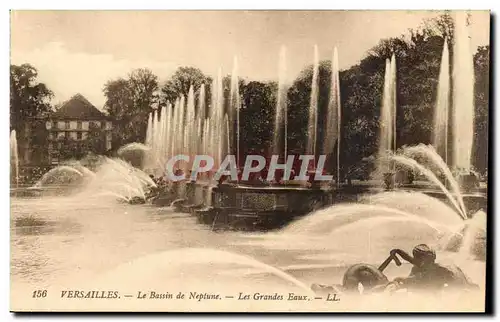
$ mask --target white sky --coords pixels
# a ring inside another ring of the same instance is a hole
[[[319,45],[320,59],[329,59],[334,46],[338,47],[341,68],[347,68],[356,63],[381,39],[406,33],[407,29],[419,27],[424,18],[436,16],[440,12],[418,11],[244,11],[27,11],[16,11],[11,14],[11,63],[18,64],[29,62],[39,70],[39,79],[47,84],[55,93],[54,103],[66,100],[76,93],[81,93],[100,109],[104,103],[103,85],[108,80],[127,75],[134,68],[149,67],[163,82],[180,66],[194,66],[213,76],[220,66],[225,74],[231,72],[233,56],[238,56],[240,75],[251,79],[277,79],[279,47],[283,45],[287,46],[287,77],[292,80],[302,68],[312,62],[314,44]],[[489,44],[489,12],[477,12],[472,13],[471,42],[473,47]]]

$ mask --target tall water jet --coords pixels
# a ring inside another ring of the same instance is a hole
[[[179,137],[178,146],[178,154],[183,154],[185,151],[185,146],[186,142],[184,140],[185,126],[185,110],[186,106],[185,101],[185,97],[181,96],[179,103],[179,121],[178,119],[179,124],[178,139]]]
[[[392,114],[392,134],[393,138],[392,143],[392,148],[395,152],[397,148],[397,141],[396,143],[397,137],[397,84],[396,77],[397,73],[396,64],[396,58],[394,52],[391,58],[391,92]]]
[[[284,158],[286,161],[287,153],[287,131],[288,133],[287,124],[288,123],[287,116],[287,100],[286,71],[286,47],[282,46],[280,50],[279,59],[279,67],[277,102],[276,106],[275,123],[272,151],[273,155],[280,155],[282,147]]]
[[[396,121],[395,114],[396,108],[395,104],[396,98],[396,91],[395,87],[396,81],[396,67],[395,56],[393,55],[391,59],[392,60],[386,59],[386,66],[384,80],[384,84],[382,102],[380,120],[380,133],[379,140],[378,163],[378,175],[389,172],[391,169],[389,160],[387,156],[388,153],[395,150],[395,141]]]
[[[448,136],[449,106],[450,84],[450,77],[449,70],[450,68],[448,42],[445,37],[442,55],[438,85],[437,97],[434,114],[433,132],[433,145],[440,156],[444,159],[446,164],[448,164]]]
[[[165,106],[161,106],[160,111],[159,127],[158,150],[158,160],[160,164],[161,169],[161,165],[165,164],[166,159],[165,161],[164,149],[165,143],[166,121],[167,123],[166,116],[166,108]]]
[[[216,122],[215,133],[217,140],[215,143],[215,148],[217,152],[217,161],[216,166],[220,165],[224,158],[222,146],[224,141],[224,134],[223,130],[224,124],[223,125],[224,115],[224,99],[222,71],[219,67],[217,78],[216,87],[216,113],[215,118]]]
[[[236,139],[235,147],[236,145],[236,161],[239,168],[240,164],[240,107],[239,83],[238,74],[238,64],[237,57],[234,57],[233,65],[233,69],[231,75],[230,100],[230,125],[234,125],[230,129],[230,133],[233,133],[232,129],[235,127],[236,129],[236,136],[231,135],[230,142],[234,142]],[[232,146],[228,146],[228,151],[232,151]]]
[[[229,121],[228,116],[226,113],[224,119],[223,125],[224,123],[223,130],[224,134],[225,132],[226,138],[225,145],[226,145],[224,150],[223,145],[221,145],[221,147],[226,153],[226,155],[230,155],[231,153],[230,134],[230,125]]]
[[[172,134],[171,155],[173,156],[177,154],[178,153],[177,148],[178,150],[178,139],[179,135],[178,135],[180,128],[179,120],[180,112],[180,100],[176,98],[175,106],[173,111],[173,115]]]
[[[159,121],[159,111],[154,109],[153,116],[152,138],[152,147],[151,151],[152,157],[152,165],[151,163],[152,169],[150,170],[154,171],[157,167],[158,163],[158,158],[159,130],[160,126]]]
[[[188,155],[192,155],[196,153],[195,148],[198,138],[195,137],[196,131],[197,122],[195,120],[195,106],[194,89],[192,85],[191,85],[188,92],[187,105],[186,109],[187,113],[186,117],[185,138],[185,144],[187,151]]]
[[[466,11],[456,11],[454,19],[455,21],[453,63],[453,97],[452,116],[453,128],[452,132],[453,148],[453,154],[452,165],[454,169],[470,170],[473,140],[474,122],[474,79],[473,56],[471,52],[467,17]]]
[[[203,137],[203,132],[201,119],[197,118],[196,121],[196,135],[194,143],[194,154],[201,154],[201,149]]]
[[[10,136],[10,148],[11,172],[11,176],[14,175],[14,179],[16,183],[16,189],[19,185],[19,163],[18,146],[17,141],[16,130],[12,130]]]
[[[148,116],[147,130],[146,131],[145,146],[146,146],[151,150],[152,146],[152,138],[153,132],[152,134],[153,126],[153,119],[152,112],[150,112]],[[151,151],[149,151],[148,151],[143,160],[141,166],[142,169],[147,169],[151,163],[152,158]]]
[[[202,141],[203,142],[202,147],[202,154],[204,154],[206,155],[210,153],[210,145],[209,147],[210,141],[210,119],[207,118],[204,123],[204,127]]]
[[[317,126],[317,122],[319,86],[319,59],[318,48],[316,44],[314,47],[314,54],[313,71],[311,87],[311,93],[309,110],[308,129],[307,147],[306,154],[311,155],[316,155],[316,144]],[[316,161],[313,162],[316,164]]]
[[[217,139],[216,136],[217,130],[216,132],[217,112],[217,84],[218,78],[213,80],[211,88],[211,100],[209,113],[210,117],[209,140],[209,144],[210,149],[208,153],[211,155],[214,160],[215,165],[219,164],[217,159],[218,155],[215,148],[216,143]]]
[[[198,99],[198,108],[197,117],[200,122],[200,130],[202,131],[201,138],[200,142],[202,142],[201,147],[201,152],[202,154],[206,154],[208,152],[204,151],[204,146],[203,141],[204,143],[206,132],[205,134],[206,110],[206,105],[205,101],[206,99],[205,88],[205,84],[201,84]]]
[[[205,88],[205,84],[201,84],[199,93],[198,102],[198,116],[202,121],[202,125],[206,118],[206,101],[205,103],[206,97]]]
[[[152,121],[153,121],[152,117],[152,113],[150,111],[148,118],[147,130],[146,135],[145,145],[149,147],[151,147],[152,141]]]
[[[327,112],[326,128],[323,146],[323,153],[331,158],[335,152],[335,145],[337,142],[337,149],[336,182],[338,187],[340,183],[340,126],[341,108],[340,95],[339,72],[338,52],[336,46],[333,52],[331,74],[331,84],[328,109]]]
[[[388,163],[386,159],[387,153],[390,149],[392,138],[391,127],[392,129],[391,114],[390,87],[390,79],[391,75],[390,68],[390,62],[387,58],[384,80],[384,84],[381,110],[380,123],[379,149],[378,154],[379,172],[386,172],[389,170]]]
[[[173,136],[171,132],[172,130],[172,124],[173,120],[172,119],[172,106],[170,102],[169,102],[167,106],[166,113],[166,126],[165,133],[166,131],[165,146],[165,152],[164,150],[165,155],[165,159],[168,160],[172,157],[171,153],[171,149],[172,141]]]

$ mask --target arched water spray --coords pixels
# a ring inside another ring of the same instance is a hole
[[[441,62],[438,86],[437,97],[434,113],[433,132],[433,144],[439,154],[444,159],[446,164],[448,164],[448,146],[449,98],[450,93],[449,52],[447,38],[445,38],[442,55]]]
[[[313,74],[312,76],[311,93],[309,111],[308,127],[308,131],[307,146],[306,154],[316,156],[317,122],[318,96],[319,94],[319,57],[318,48],[316,44],[314,47]],[[314,161],[314,165],[317,163]]]
[[[486,213],[483,211],[477,211],[471,219],[467,220],[463,231],[462,240],[462,244],[459,250],[460,257],[468,259],[473,255],[478,255],[483,256],[486,254],[477,254],[484,252],[485,245],[480,246],[476,244],[482,240],[485,244],[486,234],[486,230],[487,222]],[[484,250],[477,249],[473,249],[479,247],[478,246]]]
[[[372,217],[374,212],[379,211],[383,212],[385,216],[391,214],[405,218],[411,221],[416,221],[421,222],[438,231],[451,231],[450,227],[414,214],[398,209],[381,205],[361,204],[350,204],[346,205],[333,206],[316,212],[292,224],[283,230],[280,234],[315,233],[318,228],[325,229],[330,221],[337,223],[334,229],[359,220],[366,217]]]
[[[364,224],[368,226],[373,226],[373,223],[371,221],[379,220],[383,220],[383,223],[396,222],[400,222],[410,224],[421,224],[426,226],[432,229],[439,234],[443,234],[443,229],[440,229],[440,227],[450,232],[445,226],[437,224],[429,220],[425,220],[422,218],[417,216],[413,217],[401,217],[381,216],[376,217],[367,217],[361,218],[357,221],[348,223],[344,225],[337,227],[331,231],[330,235],[334,235],[342,231],[347,231],[351,229],[357,230],[359,228],[359,224]]]
[[[105,195],[118,197],[123,200],[129,200],[134,197],[145,198],[146,192],[146,187],[156,186],[147,174],[131,165],[123,160],[119,159],[103,158],[100,165],[98,166],[95,174],[90,176],[88,181],[83,185],[79,195],[86,199]],[[81,167],[83,175],[87,172],[84,167]]]
[[[453,206],[456,208],[457,212],[464,220],[467,219],[467,214],[461,208],[453,196],[435,175],[432,171],[426,168],[413,159],[403,156],[392,155],[390,158],[395,161],[404,165],[414,168],[418,169],[425,177],[438,186],[441,190],[446,196]]]
[[[61,165],[63,166],[58,166],[50,170],[43,175],[33,187],[41,187],[48,183],[52,179],[62,175],[63,176],[66,174],[72,175],[75,174],[79,177],[83,177],[83,173],[71,166],[65,165]]]
[[[419,146],[405,148],[404,152],[411,154],[415,153],[420,154],[432,161],[434,165],[438,166],[439,170],[444,174],[447,181],[450,186],[451,190],[455,195],[459,204],[460,208],[463,213],[467,213],[467,211],[463,199],[463,197],[460,191],[460,187],[457,181],[454,177],[449,168],[443,160],[432,146],[419,145]]]
[[[145,256],[128,263],[124,264],[104,275],[103,280],[107,283],[111,280],[116,280],[116,277],[127,276],[131,276],[130,270],[133,269],[145,276],[152,274],[159,268],[166,270],[172,269],[181,272],[184,265],[196,265],[207,264],[211,265],[218,264],[225,264],[244,265],[270,273],[286,281],[299,288],[308,295],[312,296],[314,295],[310,288],[305,284],[289,274],[273,266],[266,264],[251,257],[226,251],[207,248],[184,248],[182,249],[171,250]]]

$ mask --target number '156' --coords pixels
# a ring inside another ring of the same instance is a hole
[[[33,292],[33,296],[31,297],[36,298],[45,298],[47,294],[47,290],[36,290],[34,291]]]

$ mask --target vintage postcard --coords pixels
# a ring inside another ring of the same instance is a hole
[[[490,58],[490,11],[24,11],[11,11],[10,109],[10,253],[10,311],[175,312],[485,312],[487,300],[488,147]]]

